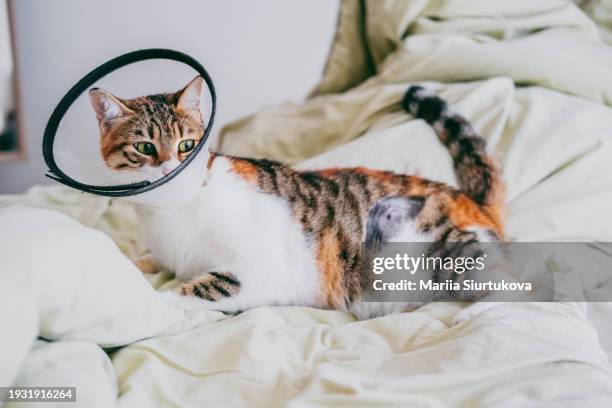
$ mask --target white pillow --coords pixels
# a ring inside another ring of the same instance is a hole
[[[143,338],[175,333],[192,327],[200,321],[187,312],[163,299],[151,286],[136,267],[119,250],[113,241],[103,233],[84,226],[59,212],[37,208],[12,206],[0,209],[0,311],[0,326],[3,332],[0,350],[0,384],[9,384],[36,336],[54,340],[63,339],[92,341],[102,346],[114,346],[127,344]],[[206,313],[205,319],[215,319],[219,317],[214,313]]]

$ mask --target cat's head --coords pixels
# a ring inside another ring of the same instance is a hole
[[[188,157],[202,137],[205,126],[200,109],[200,102],[203,78],[198,75],[187,86],[175,93],[159,94],[128,99],[121,99],[100,88],[92,88],[89,92],[90,100],[99,124],[101,140],[101,154],[107,166],[115,171],[129,171],[142,173],[149,180],[158,179],[169,173]]]

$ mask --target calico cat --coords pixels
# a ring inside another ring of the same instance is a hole
[[[204,173],[201,194],[192,203],[178,210],[165,210],[143,207],[137,208],[147,243],[158,265],[174,272],[183,283],[177,290],[178,295],[198,298],[206,308],[228,312],[235,312],[262,305],[301,305],[352,311],[362,318],[408,309],[408,304],[368,305],[361,301],[365,283],[361,272],[364,255],[362,245],[370,228],[369,243],[384,239],[384,228],[371,232],[381,219],[381,208],[391,196],[407,199],[411,232],[408,238],[421,242],[484,241],[502,239],[503,187],[497,167],[485,151],[485,142],[465,119],[451,110],[443,100],[418,86],[411,86],[406,93],[401,104],[407,112],[430,123],[452,156],[460,189],[418,177],[362,168],[335,168],[318,171],[299,171],[275,161],[231,156],[210,152]],[[129,99],[120,99],[101,89],[90,90],[90,98],[100,126],[102,155],[108,167],[120,171],[138,171],[154,177],[165,174],[186,158],[198,142],[205,126],[199,107],[202,79],[197,77],[175,94],[161,94]]]

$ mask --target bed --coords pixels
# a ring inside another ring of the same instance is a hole
[[[0,359],[0,384],[77,386],[77,406],[94,407],[307,406],[609,406],[612,402],[612,302],[506,303],[451,327],[451,318],[465,306],[453,303],[431,303],[414,312],[361,321],[346,313],[299,307],[261,307],[232,316],[174,304],[158,293],[176,285],[169,272],[145,276],[129,261],[145,250],[138,236],[138,220],[130,203],[90,196],[58,186],[39,186],[22,195],[0,197],[0,322],[3,332]],[[502,164],[508,203],[506,222],[508,238],[517,241],[612,241],[612,221],[608,212],[612,194],[612,50],[601,40],[610,4],[603,1],[581,2],[582,10],[572,2],[557,0],[502,2],[452,1],[347,1],[342,4],[335,38],[321,81],[302,105],[288,104],[263,110],[224,127],[216,147],[226,153],[278,159],[304,169],[359,165],[408,173],[455,184],[450,158],[428,125],[401,112],[399,100],[409,84],[420,83],[435,90],[473,123]]]

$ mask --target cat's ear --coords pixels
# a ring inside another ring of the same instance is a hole
[[[99,88],[92,88],[89,92],[90,102],[96,114],[98,121],[101,126],[110,126],[117,120],[133,112],[117,98],[106,91]]]
[[[178,99],[176,105],[179,109],[180,108],[187,110],[200,110],[200,105],[202,89],[203,78],[201,76],[197,76],[184,88],[178,92]]]

